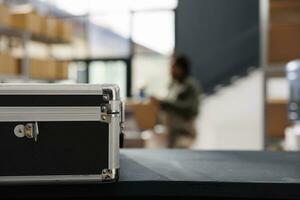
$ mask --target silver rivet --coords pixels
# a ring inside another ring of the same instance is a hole
[[[106,112],[106,106],[102,106],[101,109],[102,112]]]
[[[25,126],[21,124],[17,125],[14,129],[14,135],[15,133],[16,137],[21,138],[25,136],[25,132],[24,134],[25,130],[24,131],[25,127]]]
[[[109,99],[108,95],[103,95],[103,99],[104,101],[108,101]]]

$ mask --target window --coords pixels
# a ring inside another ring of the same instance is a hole
[[[120,88],[121,95],[122,99],[126,97],[126,63],[123,61],[95,61],[90,63],[89,72],[89,83],[96,84],[102,84],[106,83],[113,84],[118,84]]]
[[[170,78],[169,73],[169,69],[170,57],[174,50],[174,33],[175,29],[174,22],[174,11],[142,11],[134,13],[133,18],[133,30],[132,37],[134,44],[133,69],[133,93],[137,94],[140,88],[146,88],[146,94],[149,95],[163,96],[167,90]],[[161,81],[154,81],[159,80]]]
[[[69,64],[69,79],[75,81],[73,82],[82,83],[87,83],[87,75],[86,77],[87,69],[87,64],[84,62],[73,62]]]
[[[80,39],[73,41],[72,51],[71,56],[86,63],[86,69],[78,68],[87,76],[81,75],[76,78],[81,81],[86,81],[90,83],[116,83],[120,85],[123,97],[127,94],[137,94],[140,88],[146,87],[146,94],[151,95],[164,96],[170,79],[169,72],[170,55],[173,53],[175,40],[175,15],[174,10],[177,6],[177,0],[70,0],[48,0],[52,5],[78,19],[76,23],[82,25],[78,27],[85,29],[84,34],[80,34]],[[67,52],[64,48],[59,54],[60,56]],[[77,49],[85,49],[82,53]],[[129,87],[130,91],[126,91]],[[160,80],[159,82],[154,80]],[[126,70],[131,69],[131,71]]]
[[[130,31],[130,16],[128,12],[111,12],[97,15],[93,15],[90,17],[90,21],[88,29],[88,44],[90,51],[90,57],[97,58],[118,58],[123,57],[121,58],[129,57],[130,53],[130,43],[129,39]]]

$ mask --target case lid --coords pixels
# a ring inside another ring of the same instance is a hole
[[[74,95],[101,95],[103,92],[103,87],[106,85],[96,84],[0,84],[0,95],[12,94],[13,95],[41,95],[45,94],[49,95],[53,94]]]

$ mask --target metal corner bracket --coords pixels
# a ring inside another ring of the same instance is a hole
[[[101,173],[101,177],[103,182],[110,182],[117,181],[119,177],[119,169],[103,169]]]

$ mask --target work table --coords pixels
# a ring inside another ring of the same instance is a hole
[[[94,198],[103,196],[112,197],[134,197],[141,196],[164,197],[177,196],[194,197],[207,199],[212,198],[235,198],[242,199],[246,198],[261,199],[300,199],[300,153],[282,152],[236,151],[201,151],[179,150],[151,150],[133,149],[133,150],[121,150],[121,169],[119,182],[115,183],[97,184],[56,185],[14,186],[0,186],[0,197],[60,197],[71,197]]]

